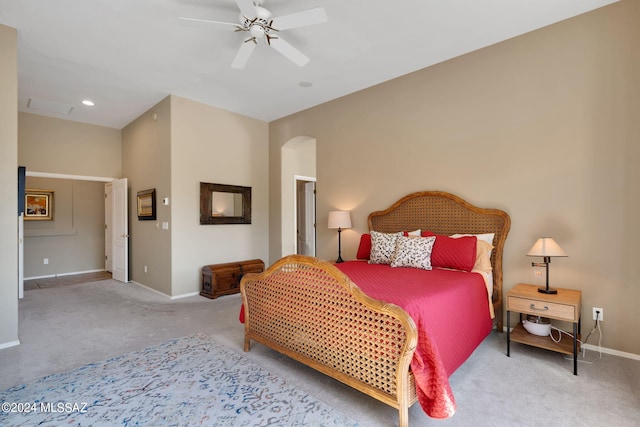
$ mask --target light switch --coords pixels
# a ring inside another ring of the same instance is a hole
[[[162,229],[164,230],[168,230],[169,228],[169,223],[167,222],[162,222]]]

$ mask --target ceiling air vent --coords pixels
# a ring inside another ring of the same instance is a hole
[[[47,113],[55,114],[64,116],[68,116],[73,110],[73,106],[65,104],[44,100],[33,98],[29,98],[27,104],[27,108],[32,110],[36,110],[40,112]]]

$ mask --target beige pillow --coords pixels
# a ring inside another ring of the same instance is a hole
[[[476,249],[476,260],[472,271],[482,271],[487,273],[492,271],[492,267],[491,263],[490,256],[493,246],[485,241],[478,239]]]

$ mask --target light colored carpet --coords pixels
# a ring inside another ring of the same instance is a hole
[[[204,333],[296,387],[309,393],[364,426],[395,426],[398,422],[397,411],[311,369],[254,342],[251,352],[243,353],[243,326],[237,321],[240,304],[239,294],[211,300],[198,296],[172,301],[139,286],[107,280],[98,282],[27,291],[20,305],[20,346],[0,350],[0,390],[53,373],[68,370],[198,332]],[[592,364],[579,363],[579,376],[572,375],[572,362],[558,354],[513,343],[510,357],[506,357],[506,335],[493,332],[467,361],[450,378],[458,409],[456,414],[448,420],[432,420],[415,404],[409,411],[410,426],[419,426],[635,426],[640,425],[640,362],[604,354],[602,359]],[[598,355],[587,351],[586,359],[593,359]]]
[[[275,426],[358,427],[356,423],[305,392],[291,386],[234,351],[228,349],[202,334],[195,334],[65,372],[50,375],[23,385],[14,386],[0,393],[2,408],[0,412],[0,425],[7,427],[61,425],[92,426],[177,426],[248,427]]]

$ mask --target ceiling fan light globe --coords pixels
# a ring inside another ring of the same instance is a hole
[[[253,37],[258,38],[263,38],[265,34],[265,32],[264,28],[258,25],[252,25],[250,29],[250,32]]]

